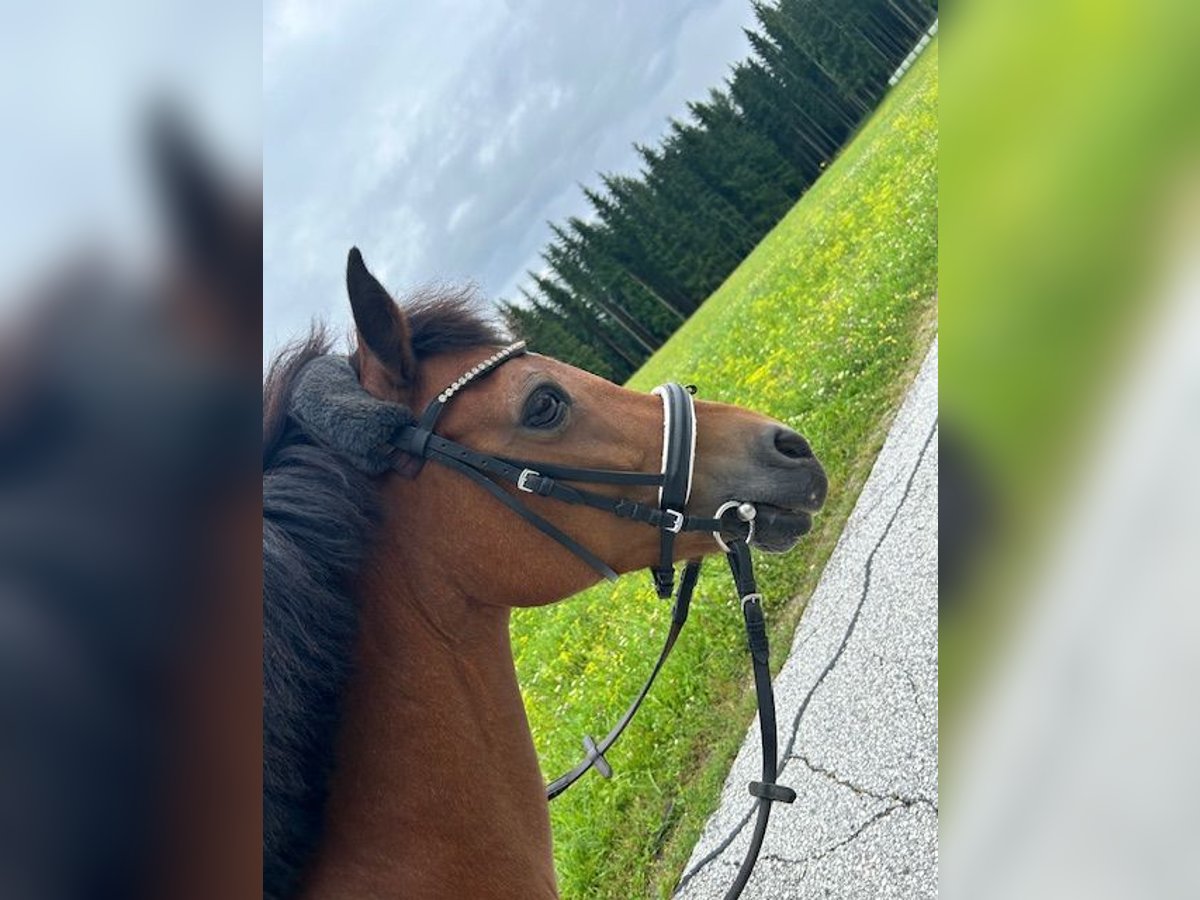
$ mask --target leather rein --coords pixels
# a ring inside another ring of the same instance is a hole
[[[761,780],[750,782],[749,791],[758,801],[755,829],[737,876],[726,894],[726,900],[739,897],[758,857],[773,802],[793,803],[796,793],[777,783],[777,731],[765,619],[748,546],[753,536],[755,509],[750,503],[727,501],[710,518],[689,515],[684,511],[690,495],[695,459],[696,415],[690,390],[671,382],[653,390],[662,400],[664,413],[662,467],[658,474],[569,467],[484,454],[436,434],[434,429],[445,406],[462,390],[527,350],[524,341],[509,345],[463,374],[430,402],[415,423],[402,425],[395,433],[387,454],[390,465],[412,473],[411,461],[433,460],[468,477],[507,507],[580,558],[607,579],[616,580],[616,572],[585,547],[523,504],[519,493],[528,493],[594,508],[657,528],[660,534],[659,562],[650,568],[658,597],[666,599],[675,591],[674,542],[680,532],[710,531],[726,554],[740,602],[753,669],[762,747]],[[671,625],[658,658],[645,683],[619,721],[601,741],[583,737],[584,757],[575,767],[547,784],[547,798],[553,800],[593,767],[606,779],[613,774],[605,755],[632,720],[670,654],[687,619],[702,561],[686,562],[672,609]],[[658,486],[658,505],[599,494],[577,484]],[[721,533],[746,532],[727,541]],[[515,495],[501,485],[505,482],[518,488]],[[731,510],[738,521],[723,521]]]

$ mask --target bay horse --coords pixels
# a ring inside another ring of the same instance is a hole
[[[353,433],[382,409],[402,426],[416,420],[415,410],[438,408],[436,436],[490,457],[544,460],[560,467],[657,473],[665,452],[664,404],[551,358],[503,349],[508,339],[459,292],[430,292],[396,303],[352,249],[346,275],[357,340],[346,361],[357,392],[324,430],[296,409],[311,363],[333,356],[332,342],[319,330],[275,358],[264,385],[264,894],[270,898],[554,898],[557,894],[546,793],[516,677],[509,639],[510,609],[548,604],[575,594],[599,579],[593,566],[450,466],[428,464],[393,447],[383,456]],[[786,550],[808,531],[827,490],[826,476],[804,437],[779,422],[735,406],[696,401],[694,449],[687,511],[707,514],[734,499],[758,506],[757,547]],[[661,548],[658,530],[588,505],[567,505],[527,487],[528,470],[502,491],[619,573],[656,566]],[[674,559],[692,559],[718,551],[718,535],[681,529],[670,548]],[[600,486],[595,496],[632,496],[652,506],[654,490],[645,480],[640,487]]]
[[[0,897],[207,898],[256,896],[261,885],[261,563],[255,551],[260,489],[255,481],[261,369],[261,190],[251,179],[230,177],[176,108],[159,107],[146,120],[144,145],[161,223],[157,251],[137,264],[101,247],[69,249],[20,301],[0,331],[0,796]]]

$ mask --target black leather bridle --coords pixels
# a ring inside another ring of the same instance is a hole
[[[527,521],[574,553],[607,579],[616,580],[618,573],[587,549],[526,506],[497,482],[506,480],[520,491],[591,507],[654,526],[660,530],[660,562],[652,570],[658,596],[665,598],[672,595],[674,584],[673,550],[676,535],[684,531],[719,531],[723,525],[719,519],[684,515],[683,510],[690,493],[695,447],[695,414],[690,392],[678,384],[666,384],[654,390],[664,401],[664,446],[662,471],[654,474],[578,468],[484,454],[437,435],[433,430],[444,408],[461,390],[527,349],[524,342],[517,342],[495,353],[444,389],[428,404],[416,423],[400,428],[391,445],[399,462],[405,455],[422,460],[434,460],[466,475]],[[658,507],[622,498],[615,498],[570,485],[565,482],[659,487]]]
[[[753,669],[762,743],[762,779],[749,784],[750,793],[758,799],[756,824],[747,853],[725,900],[739,897],[758,857],[773,802],[791,803],[797,797],[793,789],[777,784],[777,739],[774,697],[770,677],[766,625],[748,546],[753,536],[755,509],[750,503],[727,501],[710,517],[690,516],[684,511],[691,492],[696,442],[696,415],[690,390],[671,382],[653,390],[662,400],[664,413],[662,467],[657,474],[580,468],[508,458],[482,453],[438,435],[433,431],[445,407],[460,391],[527,350],[524,341],[503,348],[459,377],[428,404],[417,421],[396,426],[385,449],[388,465],[410,474],[426,460],[433,460],[470,478],[493,497],[612,581],[618,574],[600,558],[521,502],[522,492],[595,508],[658,528],[660,536],[659,562],[651,568],[657,596],[668,599],[674,591],[674,541],[681,532],[711,532],[726,555],[741,604]],[[547,785],[548,800],[557,797],[593,767],[606,779],[613,774],[605,755],[632,720],[672,650],[687,619],[702,561],[687,561],[673,605],[671,626],[652,672],[622,717],[601,741],[584,736],[585,755],[579,764]],[[659,487],[657,505],[597,493],[576,484],[593,484]],[[505,489],[504,482],[517,487],[516,495]],[[727,541],[722,533],[739,534]],[[723,521],[732,512],[736,521]]]

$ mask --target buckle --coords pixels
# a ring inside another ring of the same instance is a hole
[[[681,512],[671,509],[663,509],[664,521],[661,527],[666,531],[677,534],[680,533],[683,527],[685,518]],[[668,523],[667,518],[674,516],[674,521]]]
[[[536,493],[535,488],[528,486],[528,482],[529,478],[541,477],[537,471],[525,467],[517,479],[517,486],[519,490],[530,493]]]

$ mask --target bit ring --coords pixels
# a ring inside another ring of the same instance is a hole
[[[729,509],[737,509],[739,518],[748,525],[748,532],[745,538],[747,545],[752,541],[754,534],[754,522],[756,511],[753,505],[742,501],[732,500],[724,503],[715,511],[714,518],[719,520]],[[723,552],[729,553],[730,549],[722,537],[719,529],[711,533]]]

